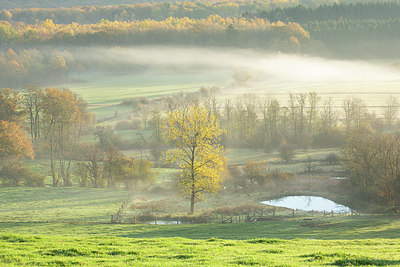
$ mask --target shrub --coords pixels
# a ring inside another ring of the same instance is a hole
[[[143,127],[143,125],[140,119],[136,118],[135,119],[129,120],[123,120],[118,122],[115,127],[116,130],[131,130],[142,129]]]
[[[279,154],[281,159],[286,162],[289,162],[294,158],[295,154],[295,146],[291,144],[284,143],[280,145],[279,150]]]
[[[292,172],[283,172],[279,170],[281,169],[275,169],[271,171],[269,171],[267,172],[266,177],[267,180],[272,180],[276,183],[274,184],[279,184],[292,178],[296,176],[296,174]]]
[[[18,185],[39,186],[44,186],[45,176],[32,172],[28,167],[23,165],[19,162],[11,162],[13,163],[3,164],[2,169],[0,172],[0,179],[3,185],[20,186]]]
[[[345,142],[345,136],[340,130],[336,129],[330,129],[316,135],[314,135],[313,140],[313,147],[325,148],[332,147],[338,147],[342,146]]]

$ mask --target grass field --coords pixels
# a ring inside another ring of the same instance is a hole
[[[69,265],[73,264],[90,265],[167,265],[171,266],[194,265],[268,265],[272,266],[333,265],[400,265],[400,221],[398,217],[388,216],[317,216],[308,221],[301,218],[290,218],[252,223],[212,224],[146,225],[110,224],[110,214],[115,213],[126,196],[126,192],[102,189],[68,188],[18,188],[0,187],[0,265]]]
[[[216,86],[224,86],[230,78],[229,74],[219,71],[207,71],[205,72],[172,73],[153,72],[135,73],[127,75],[95,74],[89,74],[81,77],[86,82],[67,84],[66,86],[83,97],[92,106],[116,104],[120,103],[124,98],[139,97],[143,97],[156,98],[164,96],[170,96],[176,93],[198,91],[201,87]]]
[[[182,238],[139,239],[106,237],[63,237],[28,235],[19,235],[1,234],[0,239],[0,259],[3,264],[18,265],[70,265],[74,264],[89,265],[125,265],[176,266],[199,265],[225,266],[229,265],[288,266],[310,266],[337,265],[341,266],[354,265],[376,265],[383,266],[400,264],[400,258],[399,254],[400,244],[399,240],[387,240],[383,239],[369,240],[340,241],[308,240],[255,239],[249,240],[224,240],[213,238],[202,240],[197,240]]]
[[[110,221],[110,216],[116,212],[121,204],[126,199],[127,193],[124,191],[119,191],[100,189],[79,188],[75,187],[67,188],[57,188],[49,187],[45,188],[19,187],[0,187],[0,222],[80,222],[84,221],[99,222],[106,222]]]

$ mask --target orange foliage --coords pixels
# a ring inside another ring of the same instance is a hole
[[[31,142],[29,140],[25,131],[21,129],[17,123],[13,122],[0,121],[0,160],[18,159],[24,156],[29,156],[32,160],[34,157],[34,153]]]

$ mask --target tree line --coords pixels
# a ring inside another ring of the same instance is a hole
[[[43,52],[42,50],[34,49],[30,49],[14,50],[10,48],[4,53],[0,53],[0,85],[6,87],[11,87],[16,88],[21,87],[26,84],[37,84],[45,82],[56,82],[65,81],[71,73],[80,72],[85,70],[84,66],[75,60],[74,56],[66,50],[51,49],[51,51]]]
[[[280,7],[270,10],[256,10],[253,14],[257,17],[269,19],[271,21],[293,22],[294,21],[299,23],[302,25],[312,21],[341,20],[382,20],[398,18],[400,13],[400,4],[395,1],[376,1],[374,2],[367,2],[365,3],[361,2],[353,3],[349,2],[341,3],[335,3],[330,5],[324,4],[317,7],[308,7],[304,5],[300,5],[289,7]],[[249,16],[253,13],[248,13],[244,12],[242,16]]]
[[[201,198],[201,194],[197,195],[196,187],[190,188],[197,183],[192,183],[190,168],[191,157],[192,145],[196,148],[196,127],[204,127],[204,136],[210,131],[216,135],[208,140],[219,140],[214,143],[226,148],[243,148],[258,149],[263,148],[268,152],[278,150],[282,160],[288,162],[292,160],[296,149],[307,149],[311,147],[342,147],[342,159],[350,172],[349,177],[357,193],[365,198],[392,207],[399,207],[400,178],[399,151],[400,140],[398,130],[399,101],[395,97],[389,96],[379,112],[371,112],[360,98],[350,97],[337,104],[331,98],[324,100],[315,92],[294,94],[289,94],[287,105],[283,105],[271,95],[261,96],[247,94],[236,99],[221,100],[212,95],[213,90],[205,88],[196,93],[181,94],[171,98],[165,98],[147,102],[137,100],[135,107],[138,118],[149,121],[148,127],[153,133],[147,143],[154,161],[158,161],[163,153],[174,153],[173,158],[181,169],[182,195],[189,197],[193,203]],[[217,170],[229,169],[229,178],[223,185],[233,188],[242,188],[255,185],[262,187],[285,184],[295,173],[282,172],[278,169],[269,170],[265,162],[248,161],[243,167],[231,166],[224,166],[223,160],[219,160]],[[211,118],[208,125],[184,123],[187,115],[185,107],[194,107],[204,108],[204,116]],[[332,154],[325,160],[330,164],[336,164],[340,161],[337,155]],[[218,145],[212,158],[218,160],[221,151]],[[214,125],[220,125],[225,131],[212,131]],[[163,134],[162,129],[167,129],[174,134]],[[312,171],[311,161],[308,162],[308,172]],[[197,184],[201,189],[202,180],[198,179]],[[207,161],[207,153],[200,158]],[[223,177],[223,173],[219,172],[217,177]]]
[[[78,7],[52,8],[35,8],[23,9],[19,8],[4,10],[0,12],[0,20],[5,20],[11,22],[22,22],[30,24],[34,24],[39,23],[48,19],[52,19],[56,24],[68,24],[75,22],[82,24],[94,24],[102,19],[122,21],[144,20],[149,19],[160,21],[170,17],[179,18],[203,19],[213,15],[217,15],[225,18],[230,17],[240,17],[240,13],[253,10],[268,10],[279,6],[281,7],[290,6],[294,4],[284,1],[277,0],[273,1],[228,1],[206,2],[200,1],[186,2],[169,2],[163,1],[148,3],[127,3],[123,5],[101,6],[88,5],[84,6],[80,3]]]
[[[153,170],[153,164],[171,164],[181,170],[177,183],[181,195],[191,200],[191,212],[194,212],[194,204],[203,198],[205,193],[215,193],[220,189],[223,181],[228,175],[224,147],[235,147],[271,150],[279,149],[281,155],[290,154],[294,149],[314,147],[342,147],[343,159],[351,173],[351,180],[357,190],[366,197],[393,207],[398,207],[400,187],[398,118],[399,104],[396,98],[389,97],[380,114],[370,113],[361,99],[352,97],[337,105],[330,99],[323,101],[317,93],[289,94],[287,105],[283,105],[271,95],[264,96],[246,95],[237,99],[219,100],[211,93],[217,91],[204,88],[196,93],[183,94],[150,101],[125,101],[125,105],[134,105],[135,117],[143,121],[143,127],[152,131],[143,148],[151,152],[138,159],[126,157],[116,146],[116,136],[112,127],[95,127],[95,117],[87,110],[87,103],[78,95],[67,89],[41,88],[29,86],[21,93],[8,89],[0,89],[0,179],[3,185],[44,185],[45,177],[30,170],[24,163],[24,157],[45,159],[49,163],[48,172],[54,186],[69,186],[75,183],[87,187],[119,188],[122,184],[129,191],[148,188],[155,183],[156,175]],[[232,178],[225,184],[234,188],[256,184],[263,187],[273,182],[277,183],[293,177],[294,173],[285,173],[278,170],[267,171],[265,164],[248,161],[242,169],[230,168]],[[84,142],[82,137],[94,135],[95,141]],[[291,157],[282,156],[282,160],[291,161]]]
[[[0,20],[33,24],[39,23],[51,18],[56,24],[68,24],[75,22],[82,24],[91,24],[96,23],[102,19],[124,21],[143,20],[148,19],[163,20],[169,17],[180,18],[187,17],[193,19],[207,18],[211,15],[218,15],[225,18],[230,17],[239,17],[243,14],[247,15],[253,13],[266,17],[272,21],[295,21],[301,23],[312,20],[345,18],[362,19],[372,18],[381,20],[383,16],[398,17],[398,4],[394,2],[383,2],[377,1],[373,2],[347,1],[340,3],[334,0],[328,1],[284,1],[280,0],[258,1],[227,1],[205,2],[201,1],[181,2],[159,1],[148,3],[135,3],[131,1],[122,4],[123,0],[115,0],[105,6],[88,2],[84,4],[81,0],[68,6],[57,8],[53,0],[47,6],[41,3],[41,7],[24,8],[25,4],[15,5],[13,10],[5,4],[1,7],[5,10],[0,11]]]
[[[213,94],[219,91],[211,88],[202,88],[200,91],[186,94],[179,94],[171,98],[163,98],[139,104],[133,104],[137,118],[150,121],[147,128],[153,130],[155,136],[160,136],[160,130],[167,112],[182,103],[192,102],[203,106],[210,110],[219,120],[222,127],[227,130],[222,136],[222,143],[227,147],[238,148],[263,149],[267,151],[272,151],[285,144],[301,149],[316,148],[341,147],[351,132],[355,129],[367,126],[382,132],[388,130],[397,129],[397,117],[399,110],[399,103],[396,97],[389,96],[379,112],[375,111],[369,111],[367,106],[362,99],[355,97],[349,97],[340,102],[335,102],[333,98],[322,99],[316,92],[304,93],[289,93],[287,102],[283,103],[272,95],[265,95],[245,94],[236,98],[219,99]],[[130,105],[130,101],[126,101],[125,105]],[[157,142],[162,143],[159,137]]]
[[[127,190],[133,191],[139,187],[147,186],[154,181],[155,175],[152,169],[152,163],[144,159],[134,159],[126,157],[113,145],[113,133],[107,128],[94,129],[95,123],[95,116],[88,111],[86,102],[78,95],[67,89],[46,88],[42,89],[32,85],[27,87],[23,92],[18,92],[11,89],[0,89],[0,160],[1,170],[0,177],[2,184],[11,185],[44,185],[46,176],[33,173],[23,162],[25,155],[33,159],[34,155],[38,158],[47,160],[49,164],[48,173],[52,180],[52,186],[69,186],[76,182],[82,186],[91,187],[97,187],[118,188],[120,184],[124,184]],[[96,142],[87,143],[82,141],[82,137],[92,134],[96,134]]]
[[[223,18],[217,15],[213,15],[203,19],[175,18],[171,17],[161,21],[148,19],[140,21],[125,22],[102,20],[95,24],[80,24],[76,23],[66,24],[56,24],[50,19],[38,24],[29,24],[19,23],[14,25],[7,22],[0,22],[0,45],[3,49],[8,48],[12,45],[28,46],[41,45],[56,45],[73,46],[126,45],[155,44],[194,45],[253,47],[276,50],[298,50],[302,42],[309,39],[309,34],[296,23],[271,23],[263,19],[227,18]]]
[[[281,21],[286,23],[291,22],[297,22],[306,30],[310,33],[311,39],[319,41],[323,44],[323,48],[314,48],[322,52],[324,48],[337,55],[371,57],[396,56],[400,55],[396,49],[399,38],[397,33],[400,29],[400,3],[392,1],[383,1],[385,2],[351,3],[344,3],[329,5],[321,5],[315,8],[300,5],[295,7],[279,8],[272,10],[259,10],[251,12],[245,12],[241,15],[247,18],[255,18],[255,17],[267,19],[273,22]]]

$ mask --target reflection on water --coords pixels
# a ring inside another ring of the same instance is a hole
[[[153,224],[162,225],[177,224],[181,224],[181,222],[179,221],[168,221],[158,220],[156,221],[150,221],[146,223],[149,224]]]
[[[289,196],[273,200],[260,202],[263,204],[266,204],[272,206],[283,207],[293,209],[309,211],[332,211],[337,213],[342,212],[349,212],[352,210],[345,206],[336,203],[330,200],[321,197],[311,196]]]

